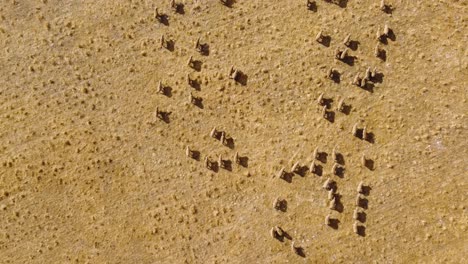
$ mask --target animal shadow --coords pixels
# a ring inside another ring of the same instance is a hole
[[[376,83],[381,83],[383,82],[384,74],[382,73],[377,73],[374,75],[375,76],[371,78],[371,82],[372,81]]]
[[[340,166],[338,167],[337,167],[335,171],[335,175],[336,175],[341,178],[344,178],[345,170],[345,168]]]
[[[385,4],[382,11],[387,14],[392,14],[395,9],[393,6]]]
[[[366,230],[365,226],[358,226],[357,228],[357,232],[359,236],[365,237],[366,235]]]
[[[332,218],[334,219],[329,219],[329,226],[334,229],[337,230],[339,227],[340,222],[339,219]]]
[[[371,159],[366,159],[365,157],[364,162],[364,166],[370,170],[373,171],[374,169],[374,161]]]
[[[199,91],[201,90],[200,82],[199,84],[198,80],[194,80],[190,79],[188,81],[189,86],[190,86],[196,90]]]
[[[309,169],[307,166],[300,166],[296,169],[295,173],[302,177],[304,177]]]
[[[235,81],[243,86],[247,85],[248,80],[248,76],[244,73],[242,71],[238,71],[238,73],[235,79]]]
[[[292,182],[292,177],[293,179],[294,174],[289,172],[285,172],[282,176],[281,179],[282,179],[287,182],[290,183]]]
[[[170,123],[170,114],[171,116],[172,112],[160,112],[158,116],[158,118],[166,123]]]
[[[175,44],[174,40],[167,40],[165,43],[164,47],[171,52],[173,52],[175,49]]]
[[[331,37],[327,35],[328,36],[322,36],[322,38],[320,42],[319,43],[326,47],[330,47],[331,39]]]
[[[317,154],[317,160],[321,161],[322,163],[326,163],[327,161],[328,154],[325,152],[320,152],[318,153]]]
[[[235,4],[236,1],[234,0],[221,0],[221,3],[225,6],[229,8],[232,8],[233,4]]]
[[[230,160],[223,160],[221,161],[222,163],[222,168],[228,171],[232,171],[232,161]]]
[[[278,205],[277,209],[281,211],[282,212],[287,212],[288,204],[286,200],[280,200],[278,204]]]
[[[342,213],[344,211],[344,207],[342,202],[341,201],[342,195],[341,195],[337,193],[336,192],[334,197],[335,199],[335,209],[333,209],[340,213]]]
[[[161,93],[166,96],[168,97],[172,97],[172,87],[168,86],[164,86],[163,88],[162,86],[162,90]]]
[[[396,36],[393,30],[391,29],[389,29],[388,36],[387,36],[390,40],[395,41],[396,41]]]
[[[185,14],[185,5],[182,3],[176,3],[174,8],[175,12],[182,15]]]
[[[209,56],[210,52],[210,48],[209,44],[205,43],[206,44],[201,44],[200,47],[200,51],[199,49],[200,54],[202,54],[204,56]]]
[[[364,196],[368,196],[370,195],[370,191],[373,189],[369,186],[362,186],[362,193]]]
[[[322,105],[325,105],[327,109],[330,109],[332,104],[334,100],[331,98],[323,98],[322,101]]]
[[[334,123],[335,119],[335,112],[331,111],[327,111],[325,114],[324,118],[331,123]]]
[[[352,107],[350,104],[343,103],[341,111],[343,113],[346,115],[349,115],[351,111]]]
[[[358,206],[364,209],[368,209],[368,199],[366,198],[360,197],[359,199]]]
[[[360,45],[360,42],[358,41],[351,40],[353,41],[350,41],[348,46],[351,50],[355,51],[357,50],[359,45]]]
[[[357,216],[357,220],[361,222],[361,223],[365,223],[367,219],[367,214],[364,212],[359,212]]]
[[[295,251],[297,254],[298,255],[303,258],[307,257],[306,256],[303,248],[301,247],[297,247],[296,246]]]
[[[159,14],[156,18],[160,23],[166,26],[169,26],[169,16],[166,14]]]
[[[331,80],[332,80],[336,83],[339,84],[341,80],[341,73],[335,70],[332,71]]]
[[[338,0],[337,5],[342,8],[346,8],[347,6],[348,0]]]
[[[209,164],[208,162],[208,168],[214,172],[217,173],[219,171],[219,167],[217,162],[209,161],[208,160]]]
[[[318,176],[322,176],[323,174],[323,169],[322,165],[318,164],[314,164],[313,173],[317,175]]]
[[[190,67],[195,70],[195,71],[200,72],[203,64],[203,62],[199,60],[192,60]]]
[[[201,109],[205,108],[204,107],[203,102],[203,98],[199,97],[193,97],[192,101],[194,105]]]
[[[366,82],[364,86],[363,88],[362,86],[362,89],[371,93],[375,92],[374,91],[374,87],[376,86],[372,83],[368,82]]]
[[[344,166],[345,164],[344,156],[340,153],[336,153],[336,162],[339,164]]]
[[[345,58],[341,60],[343,62],[350,66],[353,66],[355,64],[355,60],[358,58],[355,56],[346,56]]]
[[[248,164],[249,158],[245,156],[243,157],[239,157],[239,162],[238,160],[240,166],[247,168],[248,166]]]
[[[387,57],[387,53],[386,50],[381,49],[381,51],[380,49],[377,55],[377,57],[381,59],[382,61],[386,61]]]
[[[191,157],[197,161],[200,161],[200,153],[201,152],[192,150],[191,153]]]
[[[307,4],[307,8],[308,10],[313,12],[317,12],[317,6],[315,1],[308,1]]]
[[[224,141],[223,143],[222,141],[223,145],[224,145],[231,149],[234,149],[235,145],[234,140],[232,137],[226,137]]]
[[[364,138],[363,139],[372,144],[375,143],[375,137],[374,133],[370,132],[368,133],[366,133],[366,137]]]

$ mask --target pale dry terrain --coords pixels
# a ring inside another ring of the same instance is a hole
[[[391,10],[381,12],[378,0],[343,0],[341,6],[317,0],[315,10],[308,10],[304,0],[238,0],[229,8],[214,0],[184,0],[183,12],[175,13],[167,1],[7,0],[0,2],[0,263],[466,263],[468,254],[467,176],[468,12],[465,0],[387,0]],[[361,180],[366,185],[360,206],[359,235],[353,232],[356,189]],[[326,191],[321,187],[328,177],[336,182],[337,210],[329,210]],[[388,25],[392,34],[378,47],[386,52],[384,58],[374,56],[377,29]],[[367,67],[377,68],[377,74],[364,89],[351,84],[357,72],[363,77]],[[333,58],[336,47],[344,49],[343,39],[350,33],[353,46],[344,62]],[[206,169],[205,156],[215,162],[220,154],[228,168]],[[342,155],[339,175],[332,174],[332,149]],[[213,127],[226,132],[228,147],[209,135]],[[278,225],[290,235],[281,241],[271,237],[269,230]],[[321,151],[315,174],[308,171],[316,146]],[[370,133],[366,141],[350,133],[354,124]],[[328,107],[326,120],[316,100],[322,92]],[[274,210],[273,203],[278,196],[288,203],[282,210]],[[203,55],[193,45],[198,38],[209,47]],[[154,18],[155,7],[168,18],[165,25]],[[243,73],[235,80],[228,78],[231,65]],[[156,108],[170,113],[166,121],[156,118]],[[314,39],[321,29],[330,42],[319,43]],[[186,146],[199,153],[198,160],[186,156]],[[302,176],[289,172],[296,161],[301,166]],[[285,181],[276,176],[283,166],[288,173]],[[189,93],[202,100],[197,106],[189,102]],[[326,77],[331,66],[337,71],[334,81]],[[342,98],[346,106],[345,114],[336,108]],[[290,249],[293,241],[303,254],[299,256]],[[166,95],[157,92],[159,80],[166,88]],[[328,213],[334,222],[330,227],[323,222]],[[191,55],[195,61],[193,69],[186,64]],[[194,82],[195,89],[187,84],[187,73]],[[232,160],[237,151],[243,164]],[[159,47],[163,34],[167,45]],[[364,154],[367,167],[360,164]]]

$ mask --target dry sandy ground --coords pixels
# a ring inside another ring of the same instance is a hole
[[[0,3],[1,66],[0,71],[0,263],[464,263],[468,254],[467,177],[467,93],[467,2],[463,0],[387,0],[392,7],[388,14],[379,10],[379,0],[344,0],[342,6],[317,0],[315,11],[308,11],[304,0],[238,0],[229,8],[214,0],[184,1],[183,14],[172,12],[168,1],[113,1],[5,0]],[[385,51],[385,60],[374,56],[377,28],[387,24],[394,33],[379,48]],[[363,76],[367,67],[376,67],[378,75],[364,89],[350,84],[357,72]],[[337,210],[329,210],[323,183],[329,177],[336,183]],[[344,61],[334,60],[334,52],[349,32],[354,46]],[[274,177],[283,166],[288,173],[297,161],[303,173],[286,180]],[[358,182],[364,182],[359,221],[353,219]],[[226,167],[213,172],[205,167],[205,156],[215,162],[221,153]],[[227,134],[228,147],[209,135],[213,126]],[[339,175],[333,175],[332,148],[342,155]],[[316,174],[308,171],[315,147],[321,152]],[[273,226],[280,226],[288,235],[282,242],[269,235]],[[351,135],[355,123],[369,133],[367,142]],[[317,99],[322,92],[328,106],[329,121],[323,117]],[[207,54],[200,54],[193,45],[198,37],[209,46]],[[167,26],[154,19],[154,7],[167,16]],[[236,81],[228,78],[230,65],[244,73]],[[330,39],[328,47],[314,40],[320,30]],[[278,197],[286,201],[287,207],[276,211],[272,203]],[[186,146],[199,153],[199,161],[185,156]],[[155,117],[156,109],[170,113],[166,122]],[[335,81],[326,78],[330,66],[337,70]],[[339,112],[336,105],[343,98],[348,111]],[[197,106],[189,102],[189,93],[203,101]],[[166,88],[166,96],[157,92],[159,80]],[[168,48],[160,48],[161,35],[170,44]],[[195,83],[196,90],[187,84],[187,73]],[[301,253],[301,257],[291,250],[292,241]],[[194,61],[195,70],[186,64],[191,55]],[[359,224],[359,235],[352,232],[355,221]],[[243,166],[233,162],[237,151]],[[323,223],[330,213],[332,227]],[[362,154],[367,160],[367,167],[361,164]]]

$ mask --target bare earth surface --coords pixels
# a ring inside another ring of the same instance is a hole
[[[379,9],[380,0],[348,0],[339,5],[317,0],[315,10],[308,10],[304,0],[237,0],[230,8],[214,0],[184,1],[179,13],[172,11],[169,1],[111,1],[7,0],[0,2],[0,263],[466,263],[468,254],[467,175],[468,167],[468,87],[468,3],[463,0],[389,0],[387,14]],[[369,66],[378,72],[363,88],[350,84],[358,72],[362,77]],[[328,177],[335,182],[335,210],[329,209],[328,192],[321,187]],[[334,58],[335,48],[344,49],[343,39],[350,33],[352,45],[343,61]],[[379,45],[382,57],[374,56],[379,26],[382,33],[386,23],[391,32]],[[358,184],[362,181],[365,186],[358,205],[359,217],[353,220]],[[209,135],[213,127],[225,133],[225,144]],[[269,232],[277,225],[288,234],[275,240]],[[341,155],[336,175],[333,171],[332,148]],[[314,174],[309,171],[315,147],[319,152]],[[166,25],[155,19],[155,8],[167,17]],[[194,48],[198,37],[207,50],[203,55]],[[366,140],[351,134],[356,123],[359,135],[366,126]],[[275,210],[273,204],[276,198],[285,200],[282,210]],[[240,72],[235,80],[228,77],[231,65]],[[156,117],[156,109],[169,113],[165,121]],[[327,71],[332,67],[336,70],[334,80],[327,79]],[[326,42],[318,43],[314,38],[322,30]],[[317,100],[322,92],[327,118]],[[293,163],[300,162],[297,174],[290,171]],[[222,167],[215,168],[219,155],[223,155]],[[185,156],[187,145],[192,152],[196,159]],[[205,167],[205,157],[209,157],[213,170]],[[280,168],[285,167],[284,180],[277,176]],[[199,101],[195,105],[189,101],[190,92]],[[342,112],[337,107],[342,98],[346,107]],[[157,92],[160,80],[166,93]],[[165,40],[163,49],[160,45],[161,35]],[[233,159],[237,151],[240,165]],[[330,227],[324,223],[330,214]],[[187,84],[187,73],[193,84]],[[187,64],[192,55],[192,68]]]

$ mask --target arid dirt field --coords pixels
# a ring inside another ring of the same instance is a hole
[[[178,12],[171,8],[170,1],[6,0],[0,2],[0,263],[466,263],[468,254],[467,208],[468,182],[468,59],[468,2],[464,0],[386,0],[386,12],[380,10],[380,0],[350,0],[335,4],[319,0],[308,10],[305,0],[237,0],[228,7],[215,0],[177,0]],[[276,225],[284,231],[284,235],[270,234]],[[322,188],[328,178],[332,192]],[[363,87],[353,85],[356,74]],[[348,51],[343,42],[349,33]],[[274,200],[282,201],[275,210]],[[343,59],[335,58],[336,49]],[[331,80],[327,72],[334,68]],[[367,79],[366,68],[372,68]]]

